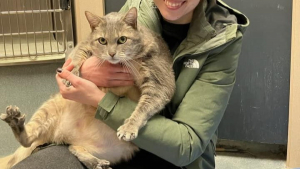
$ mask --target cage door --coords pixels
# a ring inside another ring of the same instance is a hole
[[[19,64],[29,64],[50,61],[54,61],[60,59],[64,59],[68,51],[73,48],[73,38],[72,21],[70,4],[70,0],[0,0],[0,66]]]

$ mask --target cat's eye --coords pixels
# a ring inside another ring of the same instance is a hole
[[[103,45],[106,45],[107,44],[107,40],[105,39],[106,38],[100,37],[98,40],[99,43]]]
[[[118,39],[117,43],[118,41],[118,44],[123,44],[127,41],[127,37],[123,36],[122,36]]]

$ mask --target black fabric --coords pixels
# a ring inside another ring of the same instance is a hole
[[[180,167],[178,167],[156,156],[144,150],[140,150],[142,151],[137,152],[133,159],[128,162],[124,162],[118,165],[114,166],[111,167],[114,169],[180,169]]]
[[[161,35],[167,44],[169,48],[172,55],[173,55],[176,50],[181,43],[187,36],[187,34],[190,26],[189,22],[188,24],[176,24],[170,23],[164,20],[160,14],[160,18],[162,29],[162,33]],[[172,118],[174,114],[172,113],[175,111],[171,111],[171,107],[170,103],[164,108],[166,109],[162,110],[160,114],[170,119]],[[181,66],[175,66],[174,72],[175,74],[175,78],[176,80],[178,76],[180,71]],[[182,63],[182,61],[178,60],[177,62],[178,64]]]
[[[170,50],[173,55],[174,53],[182,41],[186,38],[187,34],[190,24],[176,24],[170,23],[166,21],[163,19],[161,19],[162,32],[162,36],[166,43],[167,43]]]
[[[19,163],[11,169],[88,169],[68,150],[68,146],[62,145],[53,145],[44,147]],[[145,151],[141,150],[141,151],[137,152],[135,156],[132,160],[128,162],[124,162],[114,166],[110,166],[114,169],[155,169],[181,169],[167,162],[156,156]]]
[[[67,146],[61,145],[59,146],[52,146],[45,148],[42,149],[34,153],[13,167],[12,169],[87,169],[77,158],[76,156],[75,156],[69,151]]]

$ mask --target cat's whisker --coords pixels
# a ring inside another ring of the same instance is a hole
[[[120,63],[122,66],[124,72],[128,73],[128,69],[127,71],[125,64],[122,62],[124,62],[120,57]]]
[[[132,73],[132,72],[125,63],[122,63],[123,68],[124,72],[128,73]]]
[[[123,67],[124,68],[126,72],[130,73],[134,73],[131,69],[126,62],[127,61],[122,61]]]
[[[141,76],[140,75],[140,73],[139,72],[133,64],[134,63],[132,63],[129,61],[125,61],[126,65],[127,63],[128,68],[130,68],[133,74],[137,77]]]
[[[99,59],[95,67],[96,68],[97,67],[101,67],[102,65],[105,61],[106,60],[100,59]],[[88,77],[91,73],[92,75],[92,71],[88,71]]]
[[[123,50],[120,54],[120,56],[121,56],[123,57],[119,57],[119,58],[121,62],[122,63],[129,69],[127,70],[131,70],[129,71],[136,76],[140,76],[140,73],[139,72],[131,61],[134,61],[135,63],[136,64],[141,67],[142,67],[142,64],[141,64],[135,60],[133,59],[127,59],[130,58],[137,55],[138,54],[133,54],[132,52],[132,56],[127,56]]]
[[[130,71],[135,77],[139,77],[140,75],[138,71],[136,70],[134,69],[136,68],[132,68],[132,65],[131,67],[128,63],[127,66]]]
[[[97,65],[95,66],[99,67],[103,66],[102,65],[105,61],[106,60],[100,59],[99,60],[99,61]]]
[[[123,65],[123,67],[126,71],[126,72],[130,73],[134,73],[128,65],[126,60],[122,60],[124,61],[121,61]]]

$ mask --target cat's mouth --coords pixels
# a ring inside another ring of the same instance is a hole
[[[112,64],[116,64],[120,63],[120,60],[118,59],[113,58],[106,60]]]

